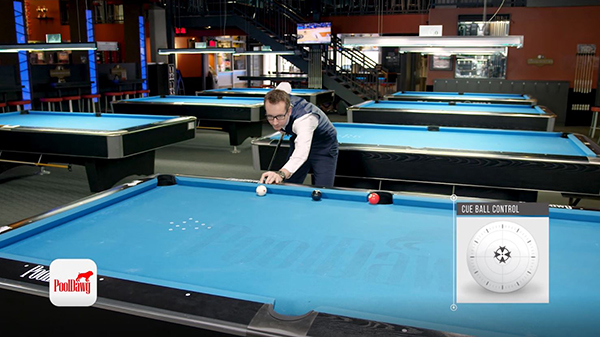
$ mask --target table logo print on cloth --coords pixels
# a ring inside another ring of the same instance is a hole
[[[86,259],[57,259],[52,262],[50,266],[49,294],[51,302],[57,306],[90,306],[95,303],[97,296],[97,269],[95,264],[92,260]]]

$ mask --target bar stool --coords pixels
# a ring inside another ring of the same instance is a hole
[[[99,106],[98,110],[100,111],[100,99],[101,95],[99,94],[85,94],[81,96],[86,102],[86,108],[89,113],[90,109],[90,105],[91,105],[91,109],[95,114],[96,110],[96,103],[94,103],[94,99],[98,99],[98,106]]]
[[[48,111],[62,111],[61,107],[61,103],[63,99],[59,97],[52,97],[50,98],[40,98],[39,101],[40,101],[42,110],[44,109],[44,103],[47,103],[48,109]],[[54,106],[55,103],[58,103],[59,110],[56,110]]]
[[[73,101],[79,101],[81,98],[81,96],[66,96],[62,97],[63,102],[64,101],[68,101],[69,105],[69,111],[71,112],[75,111],[73,109]],[[81,107],[79,102],[78,105],[79,110],[81,110]]]
[[[122,93],[125,97],[125,99],[129,99],[131,94],[133,99],[134,98],[137,92],[134,90],[132,91],[123,91]]]
[[[17,107],[17,111],[21,111],[21,106],[23,106],[23,110],[25,105],[31,104],[31,101],[29,100],[20,100],[16,101],[10,101],[6,104],[10,107],[11,106],[15,106]]]
[[[598,118],[598,114],[600,111],[600,107],[597,107],[595,106],[590,108],[590,109],[593,113],[592,123],[589,133],[590,136],[593,140],[596,130],[600,128],[600,127],[597,126]]]
[[[105,94],[104,92],[105,98],[105,111],[107,112],[109,111],[108,98],[109,97],[111,97],[111,103],[115,101],[117,96],[122,97],[123,93],[124,92],[106,92]],[[110,110],[112,111],[112,107]]]
[[[138,90],[137,89],[136,94],[138,94],[140,98],[144,97],[150,94],[150,90]]]
[[[0,108],[2,108],[2,112],[6,112],[5,107],[6,109],[7,104],[3,102],[1,103],[0,104]]]

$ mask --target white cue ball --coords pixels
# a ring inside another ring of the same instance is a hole
[[[265,196],[267,192],[267,188],[263,185],[259,185],[256,189],[256,194],[259,196]]]

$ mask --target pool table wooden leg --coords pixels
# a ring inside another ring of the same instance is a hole
[[[143,153],[119,159],[90,159],[85,161],[85,165],[90,189],[93,192],[99,192],[113,187],[116,183],[129,176],[134,175],[150,175],[154,173],[155,151],[148,151]]]

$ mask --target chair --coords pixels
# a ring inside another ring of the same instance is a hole
[[[137,90],[136,93],[141,98],[149,95],[150,94],[150,90]]]
[[[85,94],[81,96],[83,100],[85,100],[86,105],[86,109],[89,113],[90,110],[95,113],[96,111],[96,104],[93,99],[99,99],[97,100],[98,104],[98,109],[100,112],[100,101],[101,95],[99,94]]]
[[[11,106],[15,106],[17,107],[17,111],[21,111],[21,106],[23,106],[23,110],[25,105],[31,104],[31,101],[29,100],[19,100],[15,101],[10,101],[6,104],[10,107]]]
[[[105,94],[104,92],[105,98],[105,111],[107,112],[109,111],[108,98],[109,97],[111,97],[111,102],[112,102],[116,101],[116,97],[119,96],[120,98],[123,96],[123,92],[106,92]],[[112,107],[110,110],[112,111]]]
[[[137,92],[134,90],[132,91],[123,91],[122,94],[123,95],[125,96],[125,99],[129,99],[131,94],[131,98],[135,98],[135,96]]]
[[[71,112],[75,111],[73,109],[73,101],[78,101],[78,103],[81,99],[81,96],[65,96],[61,98],[64,101],[68,101],[69,107],[69,111]],[[81,105],[79,102],[78,105],[79,110],[81,110]]]
[[[44,107],[44,103],[47,103],[48,111],[62,111],[61,107],[61,103],[63,99],[59,97],[52,97],[50,98],[40,98],[39,100],[41,104],[41,108],[43,111]],[[56,104],[54,103],[58,103],[58,106],[59,110],[56,110],[54,105]]]
[[[2,112],[6,112],[5,107],[6,109],[7,104],[3,102],[1,103],[0,104],[0,108],[2,108]]]

